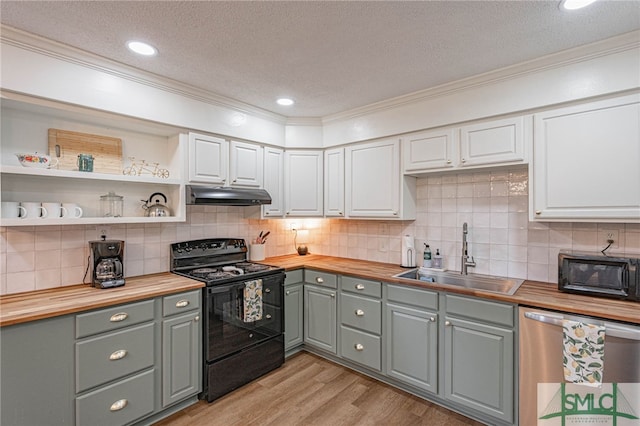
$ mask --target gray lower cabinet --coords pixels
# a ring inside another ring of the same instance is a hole
[[[61,317],[34,321],[0,328],[0,425],[71,425],[75,424],[74,413],[74,397],[75,393],[74,374],[74,316],[69,315]]]
[[[336,290],[331,288],[327,288],[314,285],[304,284],[304,343],[334,354],[337,354],[337,325],[336,302]]]
[[[285,342],[285,352],[290,351],[302,345],[304,341],[304,318],[303,314],[304,308],[304,293],[303,270],[297,270],[286,272],[285,287],[284,307],[285,317],[285,328],[284,332]]]
[[[202,339],[200,315],[200,305],[201,291],[195,291],[178,295],[164,296],[163,301],[162,342],[162,406],[166,407],[195,394],[201,391],[201,383],[202,365],[201,361],[202,345]]]
[[[514,306],[475,298],[445,294],[446,312],[444,328],[445,398],[511,424],[515,418],[514,407],[514,368],[515,310]]]
[[[386,373],[390,376],[415,387],[437,394],[438,390],[438,317],[437,313],[421,308],[406,306],[393,303],[386,303],[386,331],[387,365]]]

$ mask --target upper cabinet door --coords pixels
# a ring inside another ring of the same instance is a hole
[[[246,187],[261,188],[263,183],[263,149],[261,146],[237,141],[231,141],[230,164],[230,186]]]
[[[326,150],[324,154],[324,183],[324,210],[325,216],[340,217],[344,217],[344,148]]]
[[[501,120],[486,122],[460,127],[460,167],[477,165],[520,162],[524,162],[526,158],[525,139],[525,118],[521,116]]]
[[[537,113],[534,118],[534,147],[529,179],[530,189],[530,220],[640,222],[640,94],[627,96]]]
[[[209,183],[223,185],[227,182],[228,176],[229,150],[229,144],[226,140],[212,136],[189,133],[189,142],[188,146],[189,156],[189,181],[197,183]]]
[[[399,141],[394,139],[388,139],[375,142],[348,146],[345,150],[346,168],[346,198],[348,217],[377,217],[400,218],[400,176],[400,160],[399,156],[400,146]]]
[[[272,203],[263,205],[262,210],[264,217],[282,217],[284,213],[284,150],[267,146],[264,150],[264,188],[270,195],[272,199]]]
[[[402,138],[403,163],[403,169],[405,174],[417,171],[431,169],[443,169],[450,168],[456,165],[457,161],[457,154],[456,150],[457,142],[455,139],[456,132],[451,128],[416,133]]]
[[[304,151],[285,151],[285,212],[286,216],[323,216],[323,151],[316,150]]]

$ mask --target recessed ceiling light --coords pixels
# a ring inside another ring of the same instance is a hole
[[[129,41],[126,46],[132,51],[138,54],[148,56],[153,56],[157,54],[157,49],[154,47],[146,43],[138,41]]]
[[[561,8],[565,9],[566,10],[575,10],[580,9],[587,6],[596,1],[597,0],[563,0],[561,3]]]
[[[294,104],[294,102],[292,99],[288,98],[280,98],[276,101],[279,105],[284,106],[290,106]]]

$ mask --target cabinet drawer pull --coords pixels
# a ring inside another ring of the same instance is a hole
[[[316,277],[316,282],[319,283],[324,283],[324,279],[321,277]]]
[[[266,293],[270,293],[271,291],[271,289],[269,288],[265,288],[264,291]]]
[[[115,411],[119,411],[125,408],[128,404],[128,403],[127,399],[120,399],[112,404],[110,407],[110,411],[115,412]]]
[[[272,317],[272,315],[268,314],[266,314],[265,317],[267,319],[271,319]]]
[[[120,322],[125,320],[128,318],[128,314],[123,312],[121,313],[117,313],[111,316],[110,318],[110,322]]]
[[[188,306],[191,303],[187,300],[184,299],[177,301],[175,305],[176,307],[181,308]]]
[[[286,293],[286,295],[290,295],[290,291],[286,291],[285,295]]]
[[[362,351],[364,350],[364,346],[362,344],[358,343],[354,345],[354,348],[358,351]]]
[[[355,315],[358,316],[364,316],[364,311],[360,309],[358,309],[355,311]]]
[[[361,284],[356,284],[355,287],[356,290],[363,290],[365,289],[365,285]]]
[[[200,320],[200,316],[199,315],[194,317],[194,322],[198,322]]]
[[[435,317],[431,317],[428,319],[432,322],[435,322],[436,321]]]
[[[335,298],[335,293],[331,293],[330,296],[331,298]]]
[[[453,324],[449,321],[445,321],[445,326],[450,326]]]
[[[110,356],[109,359],[113,361],[122,359],[123,358],[127,355],[128,351],[123,349],[113,352]]]
[[[541,215],[542,212],[540,210],[536,210],[538,211],[535,211],[536,216],[537,215]]]

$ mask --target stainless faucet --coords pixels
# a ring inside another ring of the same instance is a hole
[[[474,262],[473,256],[468,256],[468,245],[467,241],[468,227],[467,222],[463,223],[462,245],[461,268],[461,274],[466,275],[468,274],[467,268],[476,266],[475,260]]]

